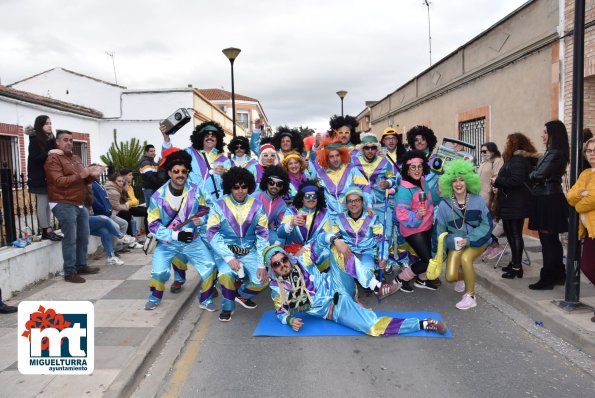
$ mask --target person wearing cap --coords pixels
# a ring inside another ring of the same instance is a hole
[[[439,201],[437,192],[427,184],[424,177],[429,170],[425,154],[417,149],[408,152],[403,156],[402,179],[396,197],[397,206],[396,213],[399,224],[399,231],[409,245],[415,252],[417,259],[411,266],[406,268],[396,277],[395,281],[401,284],[401,290],[407,293],[414,292],[409,282],[414,279],[414,286],[436,291],[439,287],[431,281],[427,280],[426,272],[431,256],[431,241],[434,218],[434,207]]]
[[[227,147],[230,154],[232,154],[230,158],[231,165],[237,167],[242,167],[246,168],[257,163],[257,161],[251,158],[250,144],[247,138],[242,136],[237,136],[231,140]]]
[[[165,283],[170,279],[170,265],[175,257],[191,264],[196,268],[201,278],[201,285],[198,297],[200,308],[211,312],[216,310],[213,300],[215,289],[216,266],[212,254],[204,240],[204,228],[198,227],[206,223],[209,202],[207,196],[200,186],[189,181],[188,176],[191,170],[192,157],[186,151],[177,151],[167,156],[165,164],[170,180],[156,191],[151,198],[148,213],[149,230],[158,241],[153,254],[151,274],[149,282],[150,292],[148,299],[145,305],[145,310],[154,310],[160,303],[163,297]]]
[[[371,310],[363,307],[358,303],[334,280],[330,274],[320,272],[313,262],[304,261],[304,257],[294,257],[287,254],[279,245],[271,245],[264,250],[264,259],[271,276],[271,295],[278,320],[283,324],[292,328],[297,333],[304,325],[303,319],[298,317],[296,313],[304,313],[315,317],[329,320],[361,332],[371,336],[388,336],[412,333],[422,330],[436,332],[442,334],[446,333],[447,329],[444,323],[430,318],[421,320],[417,318],[394,318],[386,316],[379,316]]]
[[[330,130],[330,137],[338,140],[346,147],[349,152],[349,156],[353,158],[360,154],[356,147],[360,142],[360,135],[356,131],[358,123],[355,117],[349,115],[341,116],[335,115],[329,120]]]
[[[353,163],[368,180],[368,184],[372,190],[372,195],[373,203],[371,204],[376,214],[381,225],[384,225],[385,216],[387,216],[386,223],[386,235],[389,246],[393,243],[393,216],[395,206],[394,195],[394,191],[391,191],[386,199],[387,190],[397,187],[400,181],[400,173],[395,174],[390,162],[386,158],[381,150],[381,146],[374,134],[365,134],[361,136],[361,143],[356,147],[360,155],[352,159]],[[387,204],[385,209],[385,200]]]
[[[263,261],[262,252],[269,244],[268,222],[263,203],[249,194],[255,191],[256,184],[252,174],[244,168],[233,167],[222,176],[224,196],[213,204],[207,226],[207,238],[215,252],[215,259],[218,267],[222,298],[222,310],[219,315],[219,320],[223,322],[230,321],[237,302],[245,308],[254,310],[257,306],[251,299],[268,286],[268,276]],[[236,287],[236,281],[241,282],[240,288]]]
[[[275,148],[271,143],[267,142],[260,146],[259,155],[259,159],[257,163],[246,168],[253,176],[258,187],[264,174],[265,168],[272,166],[279,165],[279,157]]]
[[[393,169],[393,172],[396,176],[400,171],[400,160],[406,151],[406,149],[403,143],[403,139],[402,134],[397,132],[394,128],[389,127],[384,130],[380,141],[384,149],[384,153],[386,158],[390,163]]]
[[[310,173],[308,169],[308,164],[298,152],[287,153],[281,163],[283,168],[287,173],[289,177],[289,189],[285,199],[288,204],[292,202],[298,191],[300,185],[309,178]]]
[[[447,253],[445,276],[448,282],[455,282],[454,289],[460,293],[464,293],[462,299],[456,304],[456,308],[466,310],[476,306],[475,291],[475,282],[476,276],[473,264],[474,260],[483,253],[490,242],[493,225],[492,218],[484,200],[479,194],[481,190],[481,181],[479,175],[475,172],[473,163],[466,160],[451,160],[444,166],[444,174],[440,176],[439,181],[440,192],[443,198],[436,210],[436,219],[433,232],[433,255],[437,250],[438,236],[444,232],[449,232],[444,241]]]
[[[223,150],[225,133],[222,128],[217,122],[211,121],[207,121],[202,123],[195,128],[191,136],[191,145],[184,150],[191,155],[192,161],[192,172],[188,177],[190,182],[203,186],[205,192],[213,202],[223,196],[221,176],[225,171],[231,167],[231,162],[225,155]],[[170,136],[164,133],[165,125],[159,125],[164,137],[163,150],[172,147]]]
[[[342,212],[341,200],[343,199],[345,194],[350,188],[359,187],[369,196],[371,191],[367,180],[357,168],[350,161],[350,150],[339,140],[328,138],[320,144],[322,145],[317,149],[316,161],[311,162],[314,172],[320,180],[321,184],[325,191],[325,199],[330,212],[333,217]],[[370,204],[367,210],[369,212],[373,212]],[[367,203],[372,203],[368,197]]]
[[[270,166],[264,172],[263,177],[259,184],[259,190],[252,195],[263,203],[264,209],[268,219],[269,239],[270,244],[280,243],[280,239],[277,235],[277,229],[280,225],[287,207],[284,198],[288,190],[289,178],[281,166]]]
[[[277,230],[278,237],[285,242],[284,249],[293,254],[298,253],[304,246],[315,240],[318,234],[331,231],[329,212],[326,206],[324,191],[315,180],[306,180],[299,186],[297,194],[293,197],[293,204],[287,208],[280,226]],[[328,261],[321,260],[318,264],[320,271],[328,270],[329,265]]]

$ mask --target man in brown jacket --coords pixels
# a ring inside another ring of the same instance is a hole
[[[101,174],[103,168],[99,166],[93,166],[83,167],[80,157],[72,153],[73,137],[71,132],[63,130],[57,131],[56,143],[57,149],[50,151],[44,166],[47,181],[49,201],[53,213],[59,221],[64,238],[62,244],[64,279],[69,282],[82,283],[86,281],[78,274],[93,274],[98,272],[100,268],[87,266],[87,250],[89,235],[89,215],[84,203],[88,184],[97,176]]]

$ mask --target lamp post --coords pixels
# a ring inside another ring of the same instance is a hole
[[[234,61],[237,57],[240,54],[241,50],[237,48],[230,47],[222,50],[225,56],[229,59],[231,66],[231,82],[232,104],[232,109],[233,137],[236,138],[236,119],[235,100],[234,77],[234,68],[233,70]]]
[[[343,106],[343,102],[344,98],[348,93],[347,91],[343,90],[336,92],[336,94],[340,97],[341,101],[341,116],[344,116]]]

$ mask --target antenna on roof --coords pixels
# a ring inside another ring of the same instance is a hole
[[[430,62],[430,66],[432,65],[431,46],[431,34],[430,15],[430,4],[432,3],[427,0],[424,0],[424,4],[423,2],[422,5],[426,5],[428,10],[428,24],[429,44],[429,50]]]
[[[111,52],[107,51],[104,52],[113,59],[112,60],[115,82],[116,86],[118,84],[116,71],[115,62],[115,51],[112,50]]]

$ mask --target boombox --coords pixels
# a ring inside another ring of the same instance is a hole
[[[473,163],[475,159],[473,152],[477,146],[463,141],[444,137],[442,143],[439,147],[433,160],[429,167],[438,174],[443,174],[444,165],[451,160],[460,159],[471,161]]]
[[[181,128],[191,120],[191,117],[188,111],[184,108],[180,108],[171,115],[160,123],[160,124],[165,126],[167,129],[166,135],[173,135]]]

